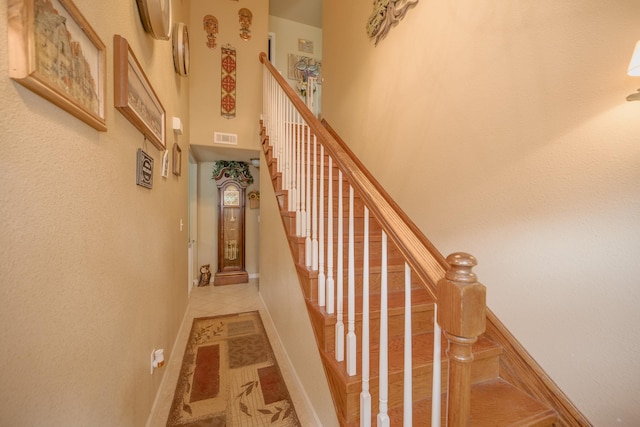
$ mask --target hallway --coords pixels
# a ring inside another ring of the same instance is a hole
[[[176,385],[187,340],[191,327],[193,318],[236,313],[259,310],[272,347],[302,425],[307,426],[320,425],[313,422],[304,404],[304,395],[300,390],[294,377],[286,355],[275,332],[273,325],[258,291],[258,279],[250,279],[248,283],[244,284],[221,286],[194,287],[191,293],[189,304],[178,335],[172,355],[165,367],[166,371],[147,425],[149,427],[161,427],[165,426],[173,398]]]

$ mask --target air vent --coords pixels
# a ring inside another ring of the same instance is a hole
[[[218,132],[214,132],[214,143],[218,144],[233,145],[237,145],[237,134],[224,133]]]

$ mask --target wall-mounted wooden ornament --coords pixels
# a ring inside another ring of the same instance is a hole
[[[241,39],[247,41],[251,39],[251,34],[250,27],[252,23],[252,13],[249,9],[245,8],[241,8],[238,12],[239,19],[240,25],[240,35]]]
[[[392,27],[402,20],[410,7],[415,6],[419,0],[374,0],[374,9],[367,22],[366,29],[369,38],[374,40],[374,44],[377,45],[379,41],[385,37]]]
[[[207,40],[207,48],[213,49],[217,46],[216,41],[216,37],[218,33],[219,29],[218,20],[215,16],[211,15],[205,15],[203,19],[203,24],[204,30],[206,34]]]

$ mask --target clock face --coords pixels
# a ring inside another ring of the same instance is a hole
[[[187,76],[189,71],[189,42],[187,26],[183,23],[177,23],[174,28],[172,38],[173,56],[175,72],[182,76]]]
[[[138,6],[139,12],[145,31],[152,35],[152,37],[161,40],[168,40],[171,34],[172,14],[171,0],[135,0]]]
[[[224,206],[239,206],[239,199],[240,193],[238,188],[232,185],[223,191],[223,202]]]

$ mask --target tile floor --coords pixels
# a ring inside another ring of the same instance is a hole
[[[181,365],[181,360],[192,324],[193,318],[236,313],[256,310],[260,311],[261,317],[272,347],[295,407],[302,426],[313,426],[318,424],[307,410],[306,401],[303,394],[300,390],[287,357],[280,343],[270,318],[258,291],[258,279],[250,279],[249,283],[235,285],[196,287],[192,290],[189,303],[183,323],[175,343],[175,348],[172,356],[165,367],[166,372],[158,393],[157,401],[148,420],[147,427],[160,427],[165,426],[171,405]]]

